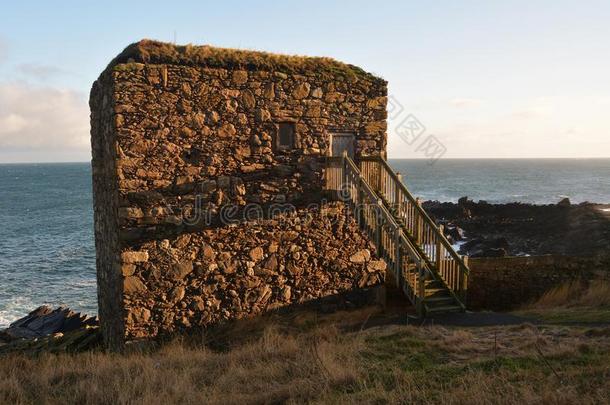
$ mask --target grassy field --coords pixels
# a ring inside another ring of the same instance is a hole
[[[204,335],[186,337],[154,346],[132,345],[124,356],[95,351],[73,354],[43,354],[35,356],[11,354],[0,357],[0,403],[134,403],[138,404],[193,403],[373,403],[377,404],[406,403],[506,404],[521,403],[610,403],[610,326],[601,320],[593,319],[594,326],[553,324],[480,327],[413,326],[394,324],[393,318],[377,309],[370,309],[320,316],[310,313],[299,313],[288,316],[273,316],[237,322],[208,332]],[[565,302],[551,307],[576,312],[578,307]],[[542,300],[541,305],[529,307],[525,312],[546,314]],[[587,308],[603,313],[608,307],[591,303]]]

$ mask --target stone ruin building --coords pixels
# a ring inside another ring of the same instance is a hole
[[[375,287],[383,284],[387,274],[421,312],[462,310],[468,268],[386,162],[387,82],[357,67],[330,59],[292,56],[200,46],[180,46],[145,40],[129,46],[108,65],[93,86],[90,98],[93,183],[99,314],[105,344],[119,351],[127,340],[156,336],[256,315],[277,308],[316,303],[346,305],[369,299]]]
[[[131,45],[113,60],[94,84],[90,96],[99,313],[106,344],[118,348],[125,339],[154,336],[198,325],[210,325],[223,320],[249,316],[286,305],[301,303],[383,283],[385,264],[370,256],[370,245],[353,220],[342,214],[342,204],[324,203],[324,179],[325,157],[348,151],[353,156],[386,155],[386,82],[356,67],[325,58],[310,58],[198,46],[178,46],[145,40]],[[274,217],[272,210],[282,211],[280,219]]]

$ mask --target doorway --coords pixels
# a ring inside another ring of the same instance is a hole
[[[341,157],[346,150],[348,156],[352,159],[354,159],[354,141],[355,137],[353,133],[331,133],[331,156],[336,157]]]

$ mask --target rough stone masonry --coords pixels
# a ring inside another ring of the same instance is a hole
[[[198,46],[178,46],[145,40],[131,45],[115,58],[93,85],[90,98],[95,231],[100,322],[107,346],[119,350],[126,340],[153,336],[244,317],[292,304],[302,304],[378,285],[384,281],[385,263],[376,259],[374,249],[341,202],[325,202],[324,183],[325,158],[331,154],[331,134],[353,134],[355,158],[367,155],[385,155],[387,82],[358,68],[326,58],[310,58]]]

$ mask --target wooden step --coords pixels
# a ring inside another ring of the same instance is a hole
[[[461,306],[457,305],[448,305],[444,306],[436,306],[430,307],[426,306],[427,313],[430,314],[449,313],[458,312],[462,312],[463,310]]]
[[[436,297],[447,296],[451,297],[451,295],[447,288],[443,287],[444,288],[430,288],[425,290],[425,294],[426,298],[429,297]]]
[[[425,287],[428,288],[446,288],[446,287],[441,281],[435,280],[429,280],[429,281],[425,283]]]
[[[434,297],[428,297],[424,299],[424,303],[429,307],[435,307],[439,306],[441,307],[446,306],[450,306],[455,303],[455,299],[451,296],[436,296]]]
[[[437,289],[446,288],[446,287],[443,282],[440,281],[435,279],[427,279],[424,281],[424,285],[426,289]],[[419,278],[417,276],[415,279],[416,284],[420,283],[419,282]]]

